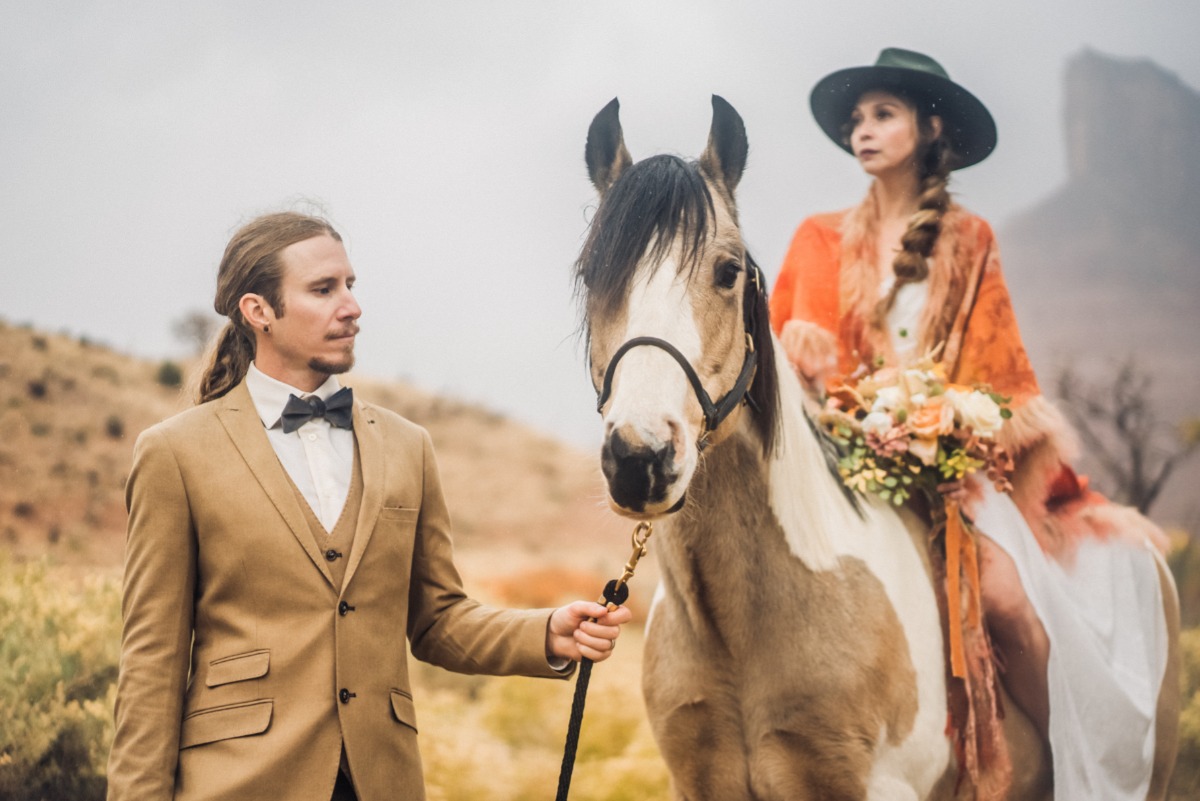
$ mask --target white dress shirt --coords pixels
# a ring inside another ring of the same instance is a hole
[[[325,529],[331,532],[336,525],[347,499],[353,471],[355,444],[352,430],[333,427],[324,417],[313,418],[291,433],[283,433],[281,415],[291,394],[301,397],[313,395],[325,400],[341,388],[336,376],[331,376],[313,392],[304,392],[264,374],[252,362],[246,377],[246,384],[269,440],[282,465]]]

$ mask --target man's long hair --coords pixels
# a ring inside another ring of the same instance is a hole
[[[255,333],[243,317],[239,307],[240,300],[247,292],[261,295],[279,317],[284,314],[281,290],[284,267],[280,254],[286,247],[316,236],[327,235],[340,242],[342,238],[325,219],[293,212],[280,212],[260,216],[240,228],[233,236],[227,246],[218,271],[214,309],[229,319],[205,357],[207,365],[198,387],[197,402],[202,403],[221,397],[242,381],[255,355]]]

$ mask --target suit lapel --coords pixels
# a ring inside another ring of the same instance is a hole
[[[376,422],[375,412],[356,399],[353,411],[353,430],[357,441],[363,485],[362,500],[346,573],[342,585],[343,589],[349,586],[352,579],[373,534],[383,500],[385,473],[384,445]]]
[[[268,439],[244,381],[219,400],[218,416],[231,439],[264,491],[288,526],[297,541],[330,585],[334,586],[333,578],[323,556],[319,551],[296,495],[282,465]]]

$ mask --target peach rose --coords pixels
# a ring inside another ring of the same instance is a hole
[[[937,396],[927,401],[924,405],[909,414],[906,422],[908,427],[919,439],[934,440],[939,436],[951,433],[954,428],[954,408],[951,404],[946,402],[943,396]]]

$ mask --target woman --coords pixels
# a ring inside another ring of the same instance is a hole
[[[1156,702],[1166,660],[1166,635],[1156,563],[1147,543],[1162,544],[1162,534],[1150,521],[1091,492],[1066,465],[1074,451],[1068,425],[1040,391],[1019,335],[990,225],[953,203],[946,189],[951,172],[981,162],[996,146],[996,127],[985,106],[926,55],[887,48],[873,66],[839,70],[818,83],[811,95],[812,112],[827,136],[857,159],[873,182],[862,204],[850,210],[810,217],[797,229],[771,298],[772,323],[795,370],[815,392],[834,374],[849,375],[933,353],[956,384],[986,384],[1011,399],[1013,418],[1005,425],[1001,442],[1016,461],[1012,499],[984,486],[969,487],[967,507],[980,531],[981,590],[987,621],[1009,693],[1051,745],[1057,798],[1145,798],[1154,754]]]

